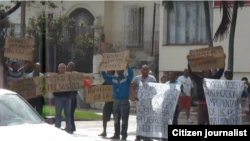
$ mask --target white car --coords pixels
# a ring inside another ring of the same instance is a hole
[[[72,136],[64,131],[46,123],[39,115],[21,96],[16,93],[15,92],[3,89],[0,89],[0,140],[3,141],[80,141],[80,138]]]

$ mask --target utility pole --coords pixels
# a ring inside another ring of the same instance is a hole
[[[20,28],[21,26],[20,30],[21,28],[20,34],[20,38],[25,38],[25,19],[26,7],[26,3],[27,2],[23,1],[21,3],[21,22],[20,20],[21,25]]]
[[[21,15],[20,24],[21,22],[20,29],[20,38],[25,38],[25,20],[26,6],[26,2],[25,1],[21,1]],[[24,61],[20,61],[20,65],[23,66],[24,66]]]

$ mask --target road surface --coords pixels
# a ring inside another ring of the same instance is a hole
[[[114,124],[113,120],[109,122],[108,121],[107,133],[107,137],[105,138],[99,137],[98,134],[100,134],[103,130],[102,125],[102,121],[76,121],[76,132],[74,132],[73,136],[82,138],[87,141],[106,141],[110,140],[109,137],[113,136],[114,132]],[[136,136],[136,116],[134,115],[130,115],[128,131],[128,134],[127,141],[134,141],[134,140]],[[179,124],[189,124],[183,119],[179,119]],[[64,121],[62,124],[63,128],[65,125]],[[194,123],[192,124],[196,124],[198,123]],[[115,141],[117,140],[113,140],[111,141]]]
[[[81,138],[87,141],[107,141],[112,140],[108,138],[111,137],[112,137],[114,133],[114,123],[112,119],[109,123],[108,121],[107,133],[107,137],[105,138],[99,137],[98,134],[100,134],[103,130],[102,125],[102,121],[76,121],[76,132],[74,132],[73,136],[79,138]],[[128,134],[127,141],[134,141],[134,140],[136,136],[136,116],[134,115],[130,115],[129,120]],[[178,124],[181,125],[197,125],[197,117],[193,116],[191,116],[191,119],[195,122],[193,123],[188,123],[185,118],[185,113],[183,112],[181,112],[179,116],[179,120]],[[62,124],[63,128],[65,125],[64,121]],[[245,121],[243,124],[247,124]],[[102,114],[98,112],[97,114]],[[113,140],[111,141],[115,141],[117,140]]]

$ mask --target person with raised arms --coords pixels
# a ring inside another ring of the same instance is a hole
[[[130,88],[131,82],[133,78],[134,73],[132,69],[129,65],[129,61],[127,67],[128,71],[128,75],[124,74],[124,70],[118,70],[117,73],[119,75],[110,76],[112,75],[107,75],[107,73],[106,72],[102,72],[102,76],[105,81],[109,83],[112,83],[113,87],[113,97],[114,99],[113,112],[115,124],[115,133],[113,137],[110,138],[113,139],[120,139],[120,132],[122,136],[121,140],[126,140],[127,136],[128,136],[127,132],[128,128],[128,124],[130,109],[130,104],[129,100],[130,92]],[[120,131],[120,120],[122,120],[122,128]]]
[[[133,100],[138,100],[137,98],[137,94],[140,83],[140,82],[144,83],[145,82],[152,82],[157,83],[156,78],[152,75],[148,74],[150,73],[149,68],[147,65],[143,65],[141,71],[141,75],[137,75],[134,79],[131,86],[131,92]],[[136,137],[135,141],[141,141],[139,140],[148,141],[152,141],[151,139],[146,137],[136,136]]]
[[[202,70],[203,76],[201,76],[194,72],[193,73],[189,64],[188,65],[189,72],[191,75],[192,81],[196,83],[196,90],[198,97],[199,102],[198,105],[198,125],[209,125],[209,118],[207,106],[206,100],[203,87],[203,79],[205,78],[216,79],[220,79],[222,77],[224,70],[224,68],[219,69],[218,73],[212,74],[212,70]],[[187,56],[187,60],[189,57],[190,56]],[[226,55],[224,55],[225,57],[226,59]]]

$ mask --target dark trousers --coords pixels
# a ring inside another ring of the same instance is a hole
[[[36,108],[36,111],[40,114],[38,115],[42,116],[43,112],[44,98],[41,96],[38,97],[34,98],[28,100],[28,102],[35,110]]]
[[[179,105],[177,105],[174,113],[173,121],[172,125],[178,125],[178,119],[179,113],[178,108],[179,110]]]
[[[115,124],[115,136],[120,136],[120,133],[123,137],[127,137],[128,122],[129,118],[130,108],[130,104],[128,99],[124,99],[126,100],[121,100],[119,101],[115,100],[113,106],[113,112]],[[122,128],[120,131],[120,120],[122,120]]]
[[[198,104],[198,125],[209,125],[209,117],[208,113],[207,104]]]
[[[70,112],[71,116],[71,127],[72,131],[76,131],[75,123],[74,116],[75,111],[77,106],[77,98],[76,97],[72,97],[71,100],[71,114]]]

